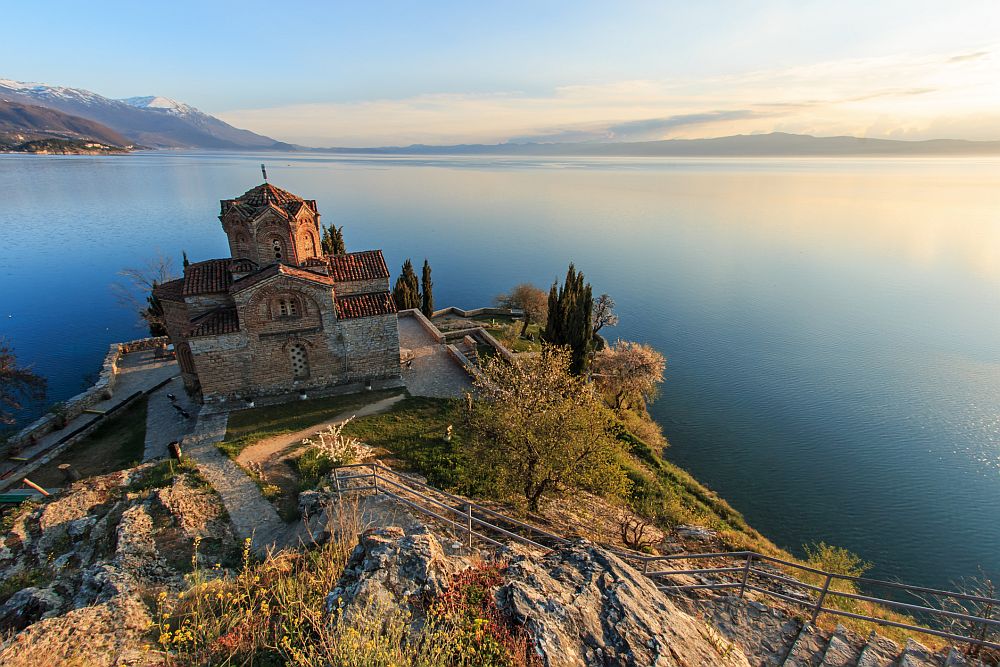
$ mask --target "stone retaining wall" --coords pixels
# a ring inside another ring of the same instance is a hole
[[[166,337],[156,337],[111,344],[102,364],[97,381],[88,389],[62,402],[66,421],[72,420],[101,401],[112,397],[116,385],[119,361],[124,354],[140,351],[151,350],[170,343]],[[7,450],[13,446],[26,446],[33,438],[39,438],[55,430],[56,416],[51,413],[47,413],[7,439],[2,452],[5,456]]]
[[[432,318],[450,314],[457,315],[461,317],[474,317],[484,315],[488,315],[511,316],[515,317],[523,315],[523,310],[519,309],[510,309],[490,307],[486,307],[467,310],[451,306],[438,310],[432,312]]]
[[[480,342],[494,348],[497,353],[509,362],[515,361],[516,355],[502,344],[483,327],[475,327],[455,331],[443,332],[418,309],[399,310],[399,316],[407,316],[414,317],[427,332],[438,342],[446,345],[449,353],[461,364],[467,368],[475,366],[453,345],[448,344],[448,339],[460,339],[468,335]],[[465,310],[454,307],[449,307],[433,312],[434,318],[443,314],[458,314],[463,317],[482,315],[499,315],[518,316],[524,312],[516,309],[484,308]],[[479,372],[477,367],[474,376]]]

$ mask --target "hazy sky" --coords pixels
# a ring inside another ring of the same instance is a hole
[[[4,38],[0,41],[0,77],[86,88],[110,97],[156,94],[184,101],[232,123],[282,140],[314,146],[363,146],[420,143],[605,140],[624,141],[776,131],[915,139],[937,137],[1000,140],[1000,1],[843,0],[826,2],[665,2],[431,2],[243,2],[201,1],[58,2],[10,0],[3,5]]]

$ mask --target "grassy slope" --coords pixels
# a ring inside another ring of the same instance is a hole
[[[143,459],[146,428],[147,398],[142,397],[102,424],[92,433],[68,449],[53,461],[31,474],[31,480],[43,486],[63,487],[65,483],[62,473],[57,469],[60,464],[69,463],[84,477],[104,474],[131,467]]]
[[[218,447],[233,458],[247,446],[265,438],[291,433],[324,423],[340,414],[401,393],[400,390],[386,390],[330,397],[256,408],[230,413],[225,440]]]
[[[421,397],[407,397],[386,413],[355,419],[345,429],[344,434],[357,437],[373,448],[389,452],[392,463],[422,473],[435,486],[472,496],[477,495],[464,474],[458,448],[465,435],[458,401]],[[623,447],[622,462],[633,482],[635,497],[653,501],[659,508],[661,526],[667,528],[681,522],[714,528],[728,547],[734,550],[752,550],[793,561],[799,561],[748,525],[744,517],[713,491],[701,484],[686,471],[663,458],[657,446],[652,446],[622,426],[617,435]],[[299,430],[328,419],[336,414],[384,397],[363,394],[258,409],[234,414],[227,435],[227,447],[245,446],[261,437]],[[863,607],[844,600],[830,601],[838,606],[859,613],[872,613],[907,622],[913,621],[867,604]],[[865,634],[874,627],[870,623],[831,617],[821,624],[832,627],[839,622]],[[907,633],[883,627],[879,632],[899,642],[905,641]],[[455,426],[452,441],[446,443],[443,437],[448,425]],[[938,645],[931,637],[920,636],[919,640],[928,645]]]

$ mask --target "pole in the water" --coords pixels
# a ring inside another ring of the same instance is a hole
[[[260,164],[263,177],[265,182],[267,182],[267,176],[265,166],[262,162],[261,166]]]

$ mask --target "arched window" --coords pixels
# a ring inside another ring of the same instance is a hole
[[[280,239],[272,239],[272,249],[274,254],[274,258],[278,260],[282,260],[282,245]]]
[[[290,296],[282,296],[277,299],[273,311],[278,317],[289,318],[300,317],[300,308],[298,300],[294,297]]]
[[[297,379],[304,379],[309,377],[309,366],[307,354],[305,347],[301,343],[296,343],[290,346],[289,351],[290,360],[294,378]]]
[[[305,254],[310,257],[316,256],[315,247],[315,242],[312,234],[308,232],[304,234],[304,244],[306,253]]]

